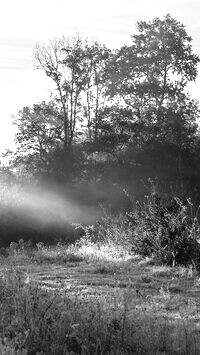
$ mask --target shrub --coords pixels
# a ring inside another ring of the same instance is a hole
[[[126,215],[132,232],[132,247],[134,252],[147,256],[154,255],[156,260],[162,263],[175,266],[176,264],[187,266],[192,265],[196,268],[200,269],[200,246],[198,242],[199,230],[199,225],[197,217],[198,210],[195,216],[193,215],[192,204],[190,199],[185,200],[184,202],[177,198],[161,198],[156,194],[152,193],[151,195],[146,197],[146,201],[142,204],[137,203],[135,209]]]
[[[94,228],[90,227],[86,229],[86,238],[92,242],[99,243],[113,243],[122,247],[128,252],[138,254],[145,256],[153,256],[155,261],[162,264],[173,266],[178,265],[187,266],[192,265],[195,269],[200,269],[200,245],[198,241],[200,227],[198,221],[198,209],[195,216],[193,212],[193,206],[190,199],[183,201],[175,197],[160,197],[154,191],[150,195],[145,197],[145,201],[142,203],[137,202],[130,212],[114,216],[108,213],[104,213],[104,217],[99,220]]]

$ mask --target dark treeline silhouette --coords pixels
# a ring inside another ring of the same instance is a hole
[[[34,54],[38,68],[43,71],[53,81],[55,89],[52,93],[50,101],[36,104],[31,107],[24,107],[13,120],[17,128],[16,141],[17,145],[16,152],[10,153],[10,166],[6,171],[2,168],[2,175],[13,174],[15,180],[22,185],[25,181],[41,187],[47,187],[51,190],[62,194],[64,199],[71,198],[84,209],[88,207],[96,208],[99,203],[111,207],[113,211],[130,208],[124,188],[137,200],[142,198],[147,192],[146,186],[149,179],[158,181],[161,192],[173,196],[192,197],[195,202],[200,203],[200,142],[198,121],[199,117],[199,105],[187,93],[187,83],[196,79],[199,59],[193,52],[190,39],[184,26],[167,14],[164,19],[155,18],[152,22],[137,22],[137,34],[132,35],[132,44],[116,50],[111,50],[96,42],[92,44],[78,36],[74,38],[63,38],[50,41],[48,46],[36,46]]]

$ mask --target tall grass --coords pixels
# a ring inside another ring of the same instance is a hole
[[[0,316],[1,320],[0,331],[0,354],[7,354],[116,354],[197,354],[200,348],[199,334],[194,332],[193,326],[186,314],[178,319],[171,319],[154,311],[151,302],[144,298],[132,288],[128,287],[121,293],[116,292],[114,296],[108,293],[101,298],[85,298],[78,290],[71,295],[68,288],[58,288],[52,292],[45,291],[36,284],[29,281],[24,275],[15,269],[4,269],[0,277],[0,293],[1,301]]]

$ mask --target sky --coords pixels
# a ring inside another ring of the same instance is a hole
[[[45,74],[36,69],[36,64],[33,54],[36,43],[47,44],[50,39],[79,34],[83,37],[97,40],[111,48],[119,48],[124,44],[130,45],[131,41],[130,36],[136,32],[136,22],[143,20],[149,21],[156,17],[162,18],[168,13],[186,26],[186,30],[193,40],[192,44],[194,52],[200,56],[200,0],[0,0],[0,7],[0,155],[7,149],[14,149],[14,138],[15,130],[12,124],[14,116],[25,106],[30,106],[49,98],[52,84]],[[193,98],[200,100],[200,66],[197,81],[189,85],[188,90]]]

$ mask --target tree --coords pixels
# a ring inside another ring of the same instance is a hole
[[[17,149],[12,159],[12,163],[14,167],[18,167],[24,174],[28,173],[38,177],[46,176],[58,179],[71,179],[74,174],[74,169],[77,170],[77,163],[81,167],[80,161],[83,160],[82,154],[78,144],[75,145],[70,153],[64,150],[63,147],[65,140],[63,126],[63,121],[60,117],[60,113],[54,101],[50,101],[49,103],[43,102],[39,104],[34,104],[32,108],[24,107],[14,119],[14,123],[17,127],[18,131],[15,138]]]
[[[182,24],[168,15],[163,20],[156,18],[150,22],[140,21],[137,25],[138,33],[132,36],[132,45],[123,47],[115,52],[110,58],[107,68],[107,95],[118,104],[110,108],[110,118],[108,113],[107,125],[112,126],[112,136],[119,131],[119,119],[117,125],[115,119],[113,124],[113,117],[118,116],[119,106],[121,111],[120,126],[125,128],[120,132],[126,133],[126,144],[124,144],[123,154],[119,152],[122,161],[126,160],[129,165],[136,167],[137,173],[141,169],[141,175],[145,176],[162,173],[162,166],[168,167],[168,173],[164,176],[169,177],[172,166],[180,185],[184,188],[184,181],[183,172],[185,168],[183,156],[186,152],[191,150],[194,143],[197,131],[196,121],[199,115],[197,105],[185,92],[188,82],[196,79],[199,57],[192,52],[191,40]],[[118,142],[122,142],[118,134]],[[170,163],[166,165],[166,159]],[[132,112],[127,115],[128,110]],[[117,144],[115,148],[119,151]]]
[[[154,176],[163,179],[167,185],[171,185],[171,181],[184,189],[186,185],[190,184],[187,169],[187,165],[198,161],[197,119],[199,115],[197,104],[186,93],[187,82],[196,78],[199,59],[192,51],[191,40],[182,24],[168,15],[163,19],[156,18],[150,22],[141,21],[137,25],[138,33],[132,36],[132,44],[112,52],[104,46],[97,43],[90,44],[79,37],[58,39],[50,42],[48,46],[36,46],[35,55],[38,65],[55,84],[55,95],[49,107],[40,104],[32,109],[24,109],[18,120],[19,132],[17,138],[21,150],[19,156],[26,157],[26,161],[50,173],[57,171],[60,176],[68,176],[73,172],[73,179],[82,176],[86,179],[98,181],[104,179],[122,181],[135,179],[139,180]]]
[[[82,41],[78,35],[77,37],[71,39],[63,37],[63,39],[51,41],[49,47],[41,46],[37,46],[35,52],[35,57],[38,63],[38,68],[44,70],[47,76],[51,78],[55,83],[57,95],[57,104],[60,109],[60,118],[62,118],[64,127],[64,145],[65,149],[70,149],[75,138],[81,134],[81,122],[84,127],[84,118],[86,118],[86,124],[90,140],[92,136],[92,127],[96,135],[98,120],[98,112],[100,104],[100,97],[102,90],[102,76],[101,72],[104,66],[104,62],[108,56],[108,51],[105,46],[101,46],[96,43],[90,46],[87,42]]]
[[[48,47],[37,45],[35,52],[35,57],[38,63],[38,68],[44,70],[47,76],[51,78],[55,83],[57,94],[57,103],[60,108],[60,116],[63,122],[64,132],[64,148],[67,149],[71,147],[74,137],[78,118],[80,120],[79,112],[81,97],[81,92],[83,91],[87,78],[87,71],[84,66],[84,51],[82,47],[82,42],[79,37],[75,39],[72,39],[71,43],[63,37],[61,40],[57,40],[51,41]]]
[[[33,108],[25,107],[14,117],[14,125],[17,126],[17,132],[15,138],[17,149],[15,153],[15,164],[21,164],[28,163],[29,169],[38,170],[49,170],[49,157],[52,152],[61,145],[63,140],[62,133],[62,121],[59,123],[58,116],[58,110],[53,102],[48,103],[43,102],[40,104],[34,104]]]
[[[72,38],[63,38],[59,40],[50,41],[49,47],[41,46],[37,46],[35,52],[35,57],[38,63],[38,68],[44,70],[47,76],[54,80],[57,95],[55,99],[59,113],[58,117],[63,123],[63,135],[64,139],[63,144],[63,162],[67,167],[67,160],[71,159],[70,154],[73,155],[73,149],[76,144],[83,142],[93,144],[97,139],[101,118],[100,112],[104,106],[105,98],[105,92],[104,71],[110,52],[106,47],[95,42],[91,45],[86,41],[81,40],[79,36]],[[89,163],[95,166],[95,160],[93,154],[90,154],[88,158]]]
[[[132,107],[136,116],[140,119],[144,119],[146,110],[150,107],[156,109],[152,113],[152,119],[159,118],[159,110],[162,106],[166,107],[175,101],[179,102],[184,100],[185,95],[184,91],[188,81],[195,80],[197,73],[198,56],[193,53],[191,45],[191,38],[187,34],[184,26],[169,15],[162,20],[156,17],[152,22],[146,22],[142,21],[137,23],[138,34],[132,36],[132,45],[128,47],[124,46],[113,55],[108,67],[108,73],[110,76],[108,83],[108,94],[112,97],[118,96],[124,101],[125,105]]]
[[[104,108],[106,99],[105,90],[106,90],[105,83],[105,70],[111,51],[107,49],[105,45],[101,45],[96,42],[93,45],[88,45],[86,50],[88,59],[88,65],[87,63],[89,69],[88,74],[88,78],[86,86],[84,92],[83,104],[84,112],[84,116],[86,120],[86,125],[88,134],[87,135],[89,142],[96,142],[102,118],[101,112]]]

